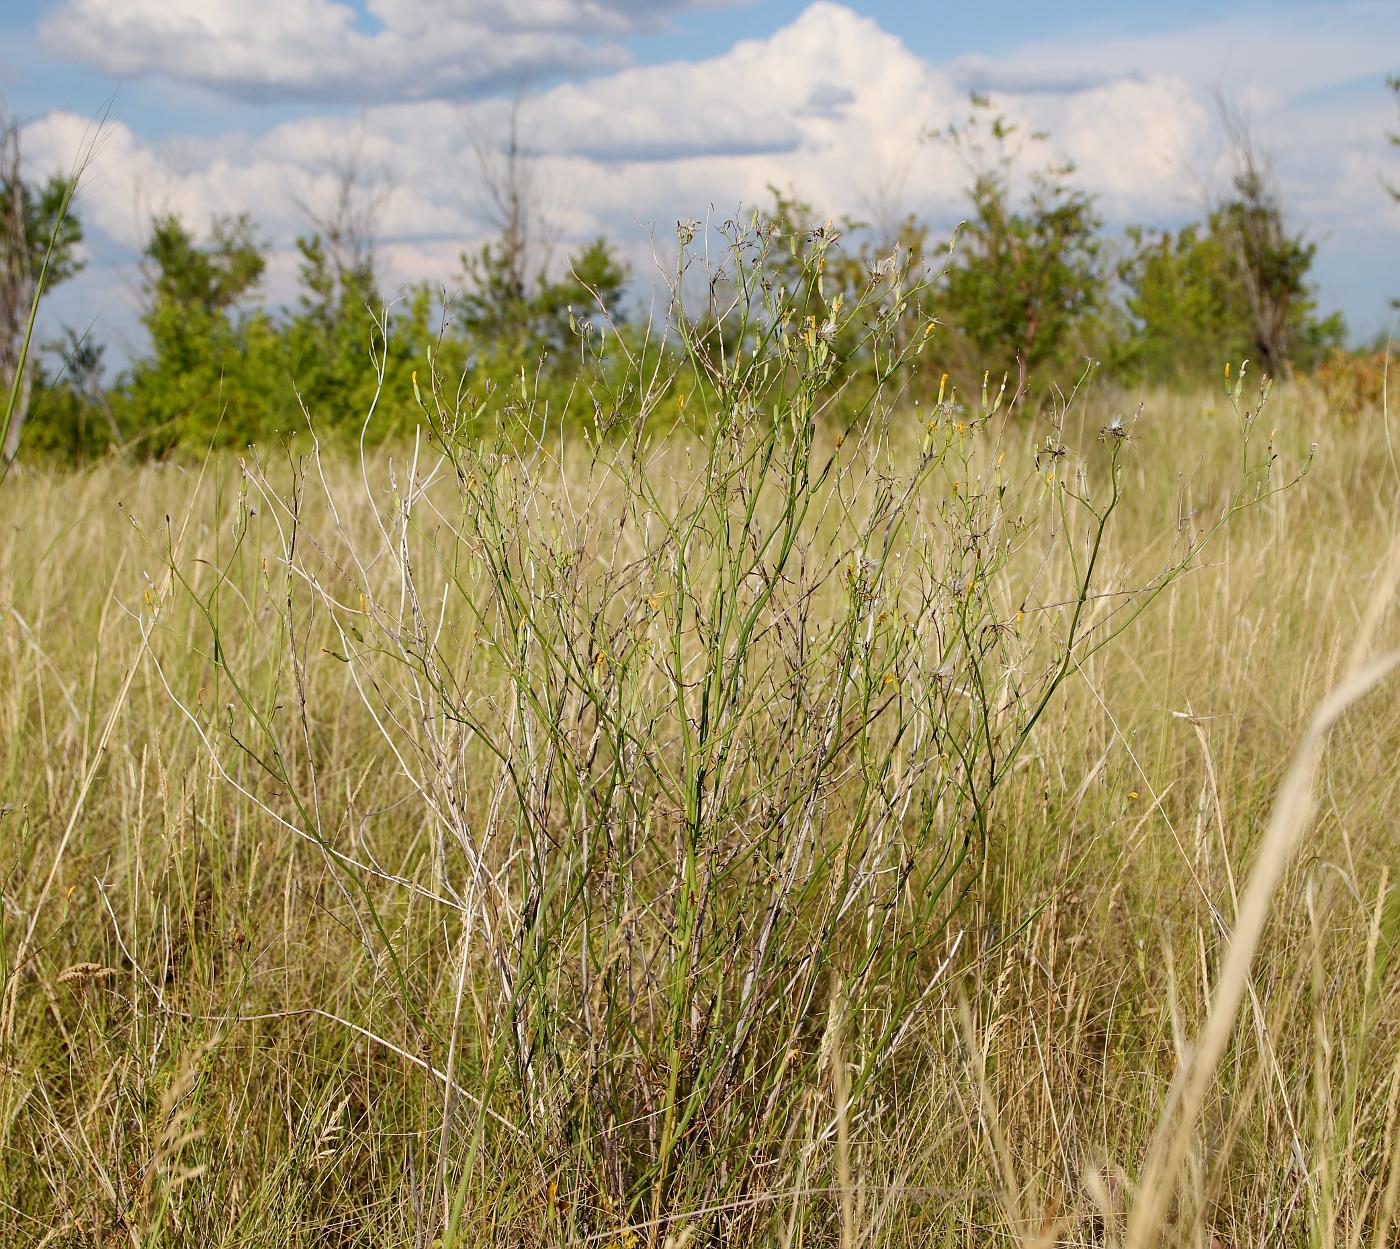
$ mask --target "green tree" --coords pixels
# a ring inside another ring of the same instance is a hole
[[[839,309],[862,307],[862,315],[846,319],[830,341],[835,357],[844,362],[847,380],[872,367],[870,323],[896,302],[900,313],[882,324],[880,338],[887,354],[902,355],[916,334],[921,334],[936,312],[936,297],[924,271],[931,230],[913,214],[889,214],[882,228],[848,215],[836,219],[820,217],[811,203],[792,190],[784,191],[770,183],[773,205],[761,217],[761,230],[775,232],[775,245],[765,259],[766,268],[783,288],[788,309],[798,322],[825,325]],[[915,369],[919,357],[911,357],[906,368]],[[861,299],[876,293],[884,298]]]
[[[1389,75],[1387,79],[1387,85],[1395,97],[1398,112],[1400,109],[1400,75]],[[1400,203],[1400,186],[1387,182],[1382,183],[1392,198]],[[1393,146],[1400,147],[1400,131],[1393,131],[1388,134],[1389,143]],[[1392,307],[1400,309],[1400,296],[1391,300]]]
[[[89,335],[64,326],[62,337],[45,345],[45,352],[35,364],[34,386],[25,440],[27,452],[68,461],[85,461],[124,444],[104,380],[106,348]]]
[[[507,233],[462,258],[465,282],[457,307],[457,318],[471,348],[490,357],[519,361],[545,353],[561,353],[570,341],[571,325],[591,318],[605,307],[614,322],[623,319],[620,303],[630,272],[607,240],[600,237],[583,246],[570,258],[562,275],[555,277],[542,267],[531,269],[515,240]]]
[[[401,427],[414,413],[411,376],[416,365],[422,365],[430,340],[431,297],[425,284],[412,289],[406,298],[388,303],[379,290],[372,249],[351,265],[318,232],[296,240],[301,257],[299,306],[282,328],[289,373],[300,401],[323,434],[359,428],[373,407],[377,418],[369,434],[377,438]]]
[[[454,307],[455,319],[466,337],[468,350],[480,360],[494,361],[511,371],[546,354],[561,355],[580,321],[590,321],[603,306],[614,323],[622,320],[620,302],[630,272],[606,238],[599,237],[573,253],[558,276],[552,263],[554,232],[544,214],[537,167],[522,134],[522,100],[517,98],[510,112],[507,129],[497,142],[478,133],[472,137],[484,199],[484,216],[493,230],[493,238],[474,251],[461,254],[464,285]]]
[[[1129,323],[1115,361],[1116,367],[1159,381],[1193,379],[1218,368],[1224,360],[1238,360],[1253,351],[1250,310],[1237,281],[1227,245],[1206,223],[1193,223],[1173,233],[1129,228],[1127,253],[1118,266]]]
[[[381,303],[371,260],[351,265],[338,264],[322,236],[318,233],[299,237],[296,244],[301,257],[299,305],[285,327],[291,374],[298,395],[316,420],[334,421],[349,409],[359,409],[372,398],[373,374],[370,367],[369,349],[381,337],[373,321]]]
[[[1271,376],[1290,377],[1296,359],[1306,364],[1345,333],[1339,315],[1319,321],[1315,297],[1308,280],[1318,246],[1288,226],[1276,185],[1250,153],[1246,153],[1233,181],[1231,196],[1213,210],[1210,219],[1210,231],[1220,240],[1230,259],[1231,269],[1249,312],[1253,354]]]
[[[943,282],[949,317],[974,350],[981,367],[1016,367],[1019,391],[1035,368],[1061,361],[1074,335],[1105,302],[1108,278],[1101,260],[1100,225],[1092,197],[1071,184],[1072,163],[1051,161],[1026,174],[1023,191],[1018,192],[1018,161],[1028,146],[1046,141],[1043,132],[1031,133],[1024,144],[1017,141],[1018,128],[995,111],[988,97],[974,94],[968,121],[929,136],[957,152],[973,179],[966,191],[972,214],[961,229],[956,254]]]
[[[313,229],[295,240],[300,257],[300,294],[298,303],[281,324],[289,371],[298,398],[321,435],[360,430],[372,411],[375,419],[366,434],[374,439],[400,428],[416,411],[412,401],[412,374],[415,364],[423,365],[430,340],[429,321],[432,301],[426,284],[412,289],[406,297],[387,301],[381,289],[377,245],[380,219],[393,191],[384,172],[366,164],[359,140],[326,162],[330,185],[317,203],[301,205]]]
[[[1287,376],[1295,363],[1309,369],[1344,338],[1345,326],[1340,314],[1320,315],[1308,277],[1316,247],[1309,242],[1279,231],[1279,217],[1259,219],[1264,210],[1257,201],[1237,197],[1214,210],[1205,222],[1191,224],[1174,233],[1129,229],[1129,251],[1119,267],[1129,325],[1117,353],[1117,366],[1158,381],[1197,380],[1229,360],[1252,359],[1273,376]]]
[[[156,220],[145,251],[144,282],[146,305],[142,319],[150,338],[150,354],[136,362],[122,388],[121,400],[137,444],[156,454],[175,445],[245,444],[275,429],[293,411],[277,328],[264,310],[251,305],[265,269],[265,253],[248,215],[215,218],[207,241],[199,242],[179,219],[171,215]]]
[[[753,349],[766,330],[767,324],[756,314],[759,308],[782,309],[784,318],[800,329],[808,323],[825,325],[832,309],[850,301],[861,280],[860,262],[851,244],[865,227],[848,215],[837,219],[820,217],[814,205],[794,189],[768,184],[772,204],[754,214],[751,243],[762,250],[764,297],[746,301],[727,266],[707,275],[705,302],[695,307],[690,318],[690,336],[719,370],[721,357],[730,357],[745,343]],[[846,359],[850,350],[850,334],[831,344],[837,355]],[[748,316],[734,315],[735,307],[748,306]]]
[[[1296,364],[1309,369],[1345,338],[1345,326],[1340,314],[1321,315],[1310,276],[1318,247],[1306,235],[1290,226],[1276,179],[1254,146],[1244,122],[1222,102],[1221,119],[1232,145],[1235,171],[1227,194],[1210,206],[1205,220],[1172,233],[1130,229],[1128,254],[1118,267],[1129,324],[1119,363],[1157,380],[1198,379],[1203,368],[1214,372],[1225,360],[1251,359],[1272,376],[1288,377]]]
[[[8,416],[0,441],[0,455],[7,464],[15,458],[28,415],[33,385],[32,371],[28,366],[31,312],[38,292],[70,279],[84,267],[80,251],[83,235],[80,220],[72,210],[74,179],[59,174],[37,183],[23,179],[19,127],[13,118],[0,118],[0,388],[0,416]]]

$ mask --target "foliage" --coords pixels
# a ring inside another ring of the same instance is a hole
[[[914,1040],[939,1002],[970,889],[1016,822],[1002,796],[1035,755],[1039,726],[1083,666],[1106,653],[1231,520],[1288,485],[1253,433],[1258,409],[1240,405],[1234,470],[1219,501],[1141,581],[1107,573],[1108,548],[1129,492],[1132,438],[1119,418],[1079,449],[1016,438],[997,397],[969,414],[941,401],[912,426],[902,402],[902,357],[884,341],[906,311],[875,282],[833,312],[834,333],[814,335],[795,302],[817,282],[834,240],[817,238],[789,288],[787,239],[736,225],[726,254],[738,355],[695,335],[678,264],[671,378],[638,377],[634,395],[671,383],[696,387],[675,439],[658,448],[635,399],[605,441],[583,413],[548,408],[529,393],[490,396],[485,426],[454,377],[425,376],[417,390],[433,447],[379,486],[374,462],[360,462],[367,528],[347,525],[349,502],[303,461],[246,460],[219,566],[157,548],[163,575],[141,622],[171,700],[209,749],[208,764],[266,830],[285,830],[338,882],[376,973],[362,985],[367,1030],[409,1028],[431,1079],[445,1071],[446,1106],[433,1150],[431,1234],[448,1246],[475,1243],[482,1176],[502,1174],[523,1147],[549,1174],[558,1244],[596,1240],[694,1210],[717,1243],[754,1244],[760,1228],[743,1204],[756,1183],[799,1187],[813,1091],[837,1082],[837,1115],[867,1122],[921,1064]],[[346,734],[365,743],[386,793],[362,806],[359,779],[324,772],[322,742]],[[887,383],[856,387],[832,344],[850,330]],[[421,926],[441,945],[432,974],[402,953]],[[166,611],[197,621],[193,631],[165,629]]]
[[[1289,377],[1295,360],[1305,366],[1322,351],[1339,343],[1345,332],[1339,313],[1320,321],[1308,278],[1318,245],[1288,226],[1277,187],[1262,164],[1244,146],[1229,198],[1214,208],[1209,219],[1210,232],[1220,241],[1250,318],[1252,355],[1272,376]]]
[[[615,324],[626,319],[620,302],[629,278],[628,268],[607,240],[600,237],[580,248],[567,262],[563,275],[551,275],[544,267],[532,272],[508,236],[503,236],[462,257],[465,285],[454,305],[455,318],[472,346],[486,356],[522,362],[546,353],[562,354],[570,343],[577,324],[605,310]]]
[[[795,331],[785,337],[821,423],[800,431],[814,477],[824,473],[781,575],[770,504],[804,482],[762,469],[760,365],[700,391],[712,407],[668,441],[621,429],[597,456],[580,433],[592,405],[537,421],[523,452],[475,437],[455,440],[450,463],[397,447],[303,457],[215,454],[196,472],[109,460],[82,472],[35,471],[11,478],[18,540],[0,544],[0,1244],[278,1247],[1121,1245],[1166,1089],[1199,1051],[1194,1042],[1237,930],[1241,894],[1284,763],[1334,674],[1380,617],[1376,647],[1400,641],[1393,594],[1360,611],[1396,538],[1392,463],[1382,422],[1334,420],[1295,387],[1238,421],[1221,388],[1157,395],[1114,433],[1115,398],[1090,387],[1045,448],[1046,425],[940,409],[849,423],[842,393]],[[1373,1245],[1400,1147],[1393,813],[1400,798],[1400,699],[1375,696],[1332,729],[1316,822],[1276,901],[1195,1141],[1171,1183],[1164,1227],[1136,1243]],[[917,800],[939,774],[965,774],[927,745],[1016,707],[1074,610],[1059,599],[1088,553],[1086,517],[1065,489],[1106,502],[1116,453],[1123,490],[1084,611],[1085,648],[1024,748],[998,775],[985,846],[936,910],[918,883],[934,876],[942,831],[959,832],[952,789],[931,829]],[[711,1046],[744,999],[723,960],[750,951],[793,866],[765,968],[799,972],[764,996],[746,1062],[717,1111],[678,1118],[656,1219],[617,1199],[655,1165],[666,1116],[569,1110],[631,1103],[680,1109],[716,1086]],[[1277,469],[1320,444],[1308,485],[1240,518],[1163,607],[1090,656],[1123,594],[1163,568],[1238,481],[1241,424]],[[445,671],[454,703],[497,734],[498,760],[470,725],[417,713]],[[871,517],[901,514],[899,486],[926,471],[925,497],[863,547]],[[1031,647],[1012,680],[979,691],[975,673]],[[659,793],[704,780],[698,821]],[[771,793],[811,793],[814,836]],[[704,507],[682,561],[668,526]],[[522,1097],[517,1071],[531,1064],[535,1097]]]
[[[430,307],[426,290],[420,288],[393,309],[382,307],[371,264],[336,265],[317,234],[300,239],[302,296],[297,311],[279,318],[256,301],[267,257],[249,218],[216,218],[206,241],[199,242],[182,222],[170,217],[155,221],[147,248],[145,325],[150,337],[150,354],[137,360],[117,391],[118,418],[132,444],[151,454],[182,446],[197,450],[213,445],[244,445],[302,429],[308,417],[332,437],[358,430],[376,394],[387,380],[390,393],[379,428],[387,434],[403,427],[394,419],[408,412],[410,373],[427,348]]]
[[[1128,234],[1128,252],[1119,265],[1119,277],[1125,290],[1124,305],[1131,322],[1116,361],[1121,368],[1159,380],[1200,380],[1218,375],[1222,362],[1247,358],[1253,350],[1249,310],[1237,283],[1227,247],[1213,230],[1197,222],[1172,233],[1133,229]]]
[[[882,386],[908,382],[931,367],[920,351],[935,325],[939,296],[928,265],[930,227],[911,214],[882,229],[848,216],[835,220],[821,218],[812,203],[793,190],[770,185],[771,205],[750,215],[744,236],[750,256],[729,255],[686,303],[687,333],[716,370],[744,351],[762,351],[773,330],[758,303],[760,297],[782,311],[782,333],[796,334],[828,354],[847,400]],[[693,379],[698,394],[712,389],[703,369]],[[688,244],[699,223],[681,223],[681,238]],[[695,282],[695,274],[681,273],[678,283]],[[745,286],[754,279],[762,282],[761,293]],[[741,307],[751,310],[748,316],[735,315]]]
[[[137,361],[120,391],[118,405],[136,446],[151,454],[177,446],[242,445],[265,437],[279,427],[291,428],[288,378],[280,355],[277,330],[267,312],[251,304],[266,267],[264,248],[249,217],[216,217],[207,240],[201,243],[180,220],[170,215],[155,221],[145,251],[143,323],[150,338],[149,355]]]
[[[439,301],[423,284],[386,299],[374,250],[376,217],[391,192],[353,155],[334,168],[334,194],[321,211],[305,208],[314,229],[297,239],[300,294],[291,309],[270,309],[260,295],[268,251],[248,216],[216,219],[204,240],[174,217],[155,221],[145,251],[143,320],[150,344],[100,399],[90,372],[74,387],[59,360],[46,362],[41,416],[50,426],[33,446],[58,456],[118,445],[138,455],[257,441],[313,423],[326,437],[351,436],[375,407],[374,436],[390,436],[413,425],[412,378],[432,359],[439,372],[459,376],[483,413],[503,393],[565,407],[584,382],[593,389],[601,426],[637,398],[635,360],[675,364],[677,343],[625,315],[632,275],[611,242],[599,236],[556,265],[553,232],[539,211],[536,168],[520,136],[517,106],[504,146],[476,142],[495,236],[462,257],[463,288]],[[930,136],[957,154],[969,173],[969,214],[947,259],[934,256],[932,225],[916,216],[888,213],[879,229],[849,216],[829,220],[795,188],[770,187],[772,203],[752,218],[753,247],[765,247],[764,282],[779,294],[791,328],[823,343],[852,389],[888,384],[891,360],[916,397],[935,393],[946,370],[966,395],[990,378],[1015,377],[1018,396],[1034,376],[1053,388],[1088,354],[1106,359],[1122,377],[1194,382],[1227,359],[1253,358],[1271,375],[1314,366],[1343,341],[1342,320],[1320,315],[1310,280],[1317,245],[1289,226],[1278,190],[1235,122],[1237,169],[1229,194],[1198,221],[1169,234],[1133,227],[1114,263],[1092,197],[1074,185],[1072,165],[1051,159],[1026,170],[1026,158],[1047,136],[1023,133],[977,94],[967,121]],[[755,348],[773,328],[729,313],[755,293],[741,289],[738,270],[707,274],[705,299],[690,301],[690,331],[718,356]],[[21,188],[26,238],[53,227],[67,183]],[[49,280],[63,280],[79,267],[80,225],[69,216],[56,236]],[[653,419],[674,419],[691,388],[673,386],[644,400]],[[938,325],[937,358],[910,350]],[[15,273],[30,282],[37,252],[28,246]],[[842,315],[860,305],[864,321]]]
[[[1174,233],[1130,229],[1127,252],[1117,267],[1129,323],[1116,349],[1116,366],[1155,380],[1197,383],[1217,372],[1223,360],[1254,359],[1273,375],[1286,375],[1295,362],[1306,370],[1341,343],[1345,329],[1339,313],[1320,318],[1308,280],[1316,245],[1285,229],[1277,198],[1254,176],[1235,181],[1235,196],[1213,210],[1204,223],[1193,223]]]
[[[299,401],[309,418],[331,437],[337,431],[358,431],[373,407],[378,393],[385,393],[377,430],[380,436],[401,432],[410,411],[410,380],[415,365],[424,361],[431,340],[431,300],[426,286],[415,287],[391,307],[386,305],[377,283],[372,254],[363,255],[353,264],[340,263],[318,233],[299,238],[301,293],[299,309],[280,328],[289,372]]]
[[[104,382],[104,346],[89,335],[82,335],[66,327],[60,340],[45,344],[45,355],[36,363],[33,393],[25,441],[27,454],[81,464],[124,447],[125,440],[117,425],[112,401]]]
[[[36,283],[43,270],[47,256],[48,263],[46,282],[52,287],[70,279],[84,269],[85,261],[81,254],[83,231],[79,217],[67,206],[77,186],[73,176],[55,174],[41,183],[23,182],[19,184],[24,222],[24,238],[30,276]],[[8,198],[13,192],[11,187],[0,184],[0,194]]]
[[[994,111],[989,97],[974,94],[968,121],[930,135],[959,154],[973,179],[966,192],[972,212],[964,226],[943,286],[948,314],[961,335],[971,343],[977,360],[997,372],[1015,369],[1021,386],[1041,366],[1065,365],[1077,331],[1106,299],[1107,285],[1098,231],[1101,224],[1091,196],[1072,185],[1073,164],[1053,160],[1031,171],[1021,192],[1017,163],[1026,146],[1014,142],[1019,128]],[[1045,141],[1045,134],[1028,135],[1028,145]]]
[[[1388,378],[1393,362],[1389,351],[1384,347],[1371,350],[1349,351],[1334,347],[1314,365],[1308,380],[1320,392],[1329,412],[1337,419],[1348,423],[1370,418],[1382,412],[1386,396]]]
[[[1397,109],[1400,109],[1400,75],[1388,75],[1387,80],[1387,86],[1394,95]],[[1400,186],[1386,182],[1385,187],[1392,199],[1400,203]],[[1400,131],[1393,131],[1387,135],[1391,146],[1400,147]],[[1400,309],[1400,296],[1391,300],[1392,307]]]
[[[1387,85],[1396,98],[1397,107],[1400,108],[1400,75],[1389,75],[1387,79]],[[1388,138],[1391,146],[1400,146],[1400,131],[1389,133]],[[1387,184],[1387,189],[1393,198],[1400,202],[1400,187]]]
[[[56,175],[37,185],[23,178],[18,122],[0,117],[0,385],[3,396],[3,419],[0,423],[0,454],[5,474],[18,454],[22,433],[28,418],[33,381],[29,358],[39,303],[48,290],[81,270],[82,227],[72,205],[79,175]]]

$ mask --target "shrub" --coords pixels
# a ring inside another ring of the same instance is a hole
[[[1312,371],[1309,380],[1320,393],[1331,414],[1343,420],[1354,421],[1364,412],[1375,412],[1381,409],[1386,387],[1388,353],[1384,351],[1348,351],[1338,348],[1329,352]]]
[[[358,1032],[422,1067],[441,1097],[437,1221],[443,1244],[471,1243],[462,1212],[482,1208],[482,1176],[523,1160],[549,1179],[543,1217],[560,1236],[597,1238],[700,1210],[724,1243],[741,1243],[767,1215],[760,1194],[811,1188],[834,1227],[842,1176],[829,1148],[917,1072],[916,1023],[937,1005],[960,941],[960,904],[992,839],[1010,837],[997,798],[1054,696],[1089,655],[1111,644],[1237,512],[1276,490],[1273,450],[1255,447],[1253,409],[1240,410],[1240,474],[1208,519],[1187,522],[1171,560],[1139,578],[1108,541],[1124,491],[1132,424],[1117,417],[1072,453],[1059,426],[1035,443],[1005,419],[999,390],[965,410],[945,395],[910,395],[901,381],[930,334],[895,334],[922,287],[906,273],[873,274],[852,300],[825,297],[822,239],[815,239],[798,283],[769,281],[774,234],[759,218],[732,231],[724,270],[706,288],[732,293],[717,322],[689,315],[678,270],[671,330],[680,355],[638,360],[626,412],[580,388],[584,416],[534,405],[528,386],[480,403],[437,372],[413,383],[433,454],[362,469],[375,523],[351,529],[316,455],[280,468],[250,459],[233,544],[217,567],[171,560],[171,591],[199,608],[210,690],[169,686],[224,778],[273,825],[303,840],[352,898],[377,973]],[[387,808],[362,809],[356,779],[323,771],[324,740],[367,728],[392,762],[399,794]],[[850,390],[831,343],[856,341],[875,377]],[[659,396],[677,395],[675,428],[654,436]],[[404,932],[434,933],[422,958],[404,958]]]

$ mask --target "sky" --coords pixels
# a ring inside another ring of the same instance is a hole
[[[724,217],[767,202],[769,184],[792,188],[825,213],[869,218],[915,211],[944,232],[959,221],[965,173],[951,153],[921,137],[966,115],[969,91],[988,92],[1011,119],[1045,130],[1114,231],[1134,221],[1169,228],[1200,216],[1206,197],[1227,187],[1230,162],[1215,108],[1218,95],[1246,119],[1257,146],[1271,157],[1290,214],[1319,246],[1315,274],[1321,306],[1342,309],[1357,340],[1390,327],[1389,299],[1400,293],[1400,211],[1383,182],[1400,183],[1400,150],[1385,140],[1400,124],[1385,74],[1400,71],[1400,4],[1390,0],[1208,2],[885,0],[0,0],[0,97],[22,121],[25,162],[35,177],[69,167],[96,132],[96,153],[80,191],[87,269],[56,296],[49,314],[107,340],[118,363],[140,348],[138,255],[154,214],[174,212],[202,230],[216,214],[250,212],[271,248],[266,297],[276,305],[294,298],[296,234],[307,231],[306,206],[326,201],[336,164],[353,154],[388,187],[379,222],[381,267],[390,287],[427,279],[451,288],[459,281],[461,251],[489,233],[472,136],[501,137],[515,96],[559,249],[605,232],[644,276],[678,219]]]

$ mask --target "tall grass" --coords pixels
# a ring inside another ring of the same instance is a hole
[[[13,483],[29,540],[0,554],[5,640],[4,1086],[0,1094],[0,1225],[22,1243],[253,1244],[1387,1244],[1400,1093],[1386,810],[1394,795],[1395,702],[1372,693],[1334,729],[1304,855],[1305,803],[1272,799],[1317,701],[1395,633],[1376,563],[1395,532],[1384,437],[1377,425],[1320,426],[1293,393],[1148,398],[1142,410],[1087,385],[1037,423],[1004,412],[994,387],[969,406],[938,388],[933,335],[894,334],[917,278],[882,271],[853,308],[822,301],[820,246],[795,290],[769,279],[772,235],[738,230],[718,281],[676,281],[674,370],[601,378],[567,415],[421,371],[422,440],[351,464],[306,448],[191,468],[116,469]],[[859,338],[877,381],[856,388],[830,343]],[[658,395],[687,395],[677,429],[646,420]],[[703,286],[721,305],[687,308],[683,293]],[[1295,778],[1323,758],[1318,728]]]

